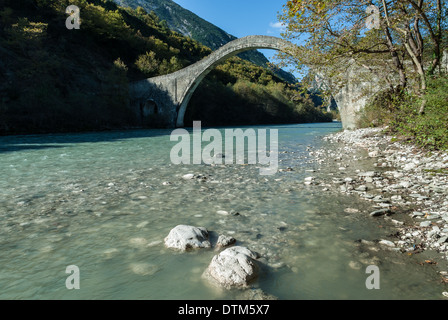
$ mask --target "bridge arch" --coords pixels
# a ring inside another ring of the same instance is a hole
[[[185,113],[191,98],[196,89],[205,77],[218,65],[225,60],[242,52],[250,50],[261,49],[272,49],[281,51],[285,51],[293,45],[289,42],[275,37],[265,36],[248,36],[230,42],[214,52],[206,58],[189,67],[186,68],[182,71],[186,71],[193,77],[190,77],[191,81],[184,89],[179,98],[179,108],[176,123],[176,127],[183,127]]]
[[[220,63],[226,59],[239,53],[250,50],[259,49],[272,49],[286,52],[293,46],[290,42],[276,37],[268,36],[248,36],[230,42],[212,53],[208,56],[200,61],[190,66],[170,74],[146,79],[132,84],[130,88],[131,100],[131,104],[139,105],[143,101],[152,100],[158,107],[158,116],[163,117],[166,125],[173,127],[183,127],[185,113],[189,102],[194,92],[206,75],[216,67]]]

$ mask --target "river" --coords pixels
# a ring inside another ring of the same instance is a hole
[[[201,276],[216,253],[212,248],[182,253],[164,247],[163,240],[174,226],[183,224],[206,227],[212,235],[227,234],[237,238],[238,244],[260,253],[263,272],[253,286],[281,299],[433,299],[440,298],[440,280],[430,268],[423,268],[404,253],[365,250],[356,240],[384,238],[394,230],[392,226],[363,214],[346,213],[345,208],[366,209],[369,204],[354,196],[346,196],[332,191],[322,192],[322,186],[304,185],[304,178],[311,175],[323,177],[336,174],[333,167],[321,164],[310,158],[307,148],[338,148],[322,140],[322,136],[341,130],[341,123],[321,123],[258,127],[253,128],[279,129],[279,168],[294,171],[283,171],[271,176],[260,176],[257,165],[173,165],[170,160],[170,151],[175,144],[170,139],[171,130],[137,130],[116,132],[16,136],[0,137],[0,299],[239,299],[241,292],[237,290],[218,290],[204,281]],[[80,290],[67,290],[66,285],[66,267],[74,264],[79,268]],[[380,273],[380,289],[366,289],[366,268],[370,265],[378,266]],[[189,173],[200,174],[208,179],[183,180],[182,176]],[[346,170],[368,170],[371,163],[360,161],[360,167]],[[217,211],[231,212],[225,217]]]

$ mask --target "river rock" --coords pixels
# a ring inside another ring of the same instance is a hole
[[[159,269],[156,265],[154,265],[147,263],[131,263],[129,266],[132,272],[138,275],[146,276],[155,274]]]
[[[378,176],[378,173],[374,171],[369,171],[367,172],[362,172],[358,173],[358,176],[361,177],[374,177]]]
[[[245,247],[237,246],[229,248],[214,256],[210,264],[202,276],[211,282],[227,289],[235,288],[244,288],[248,286],[250,282],[254,280],[258,277],[259,269],[257,265],[256,259],[258,259],[258,254]]]
[[[432,222],[430,221],[424,221],[420,223],[420,227],[427,227],[431,226]]]
[[[384,245],[390,247],[395,247],[395,245],[392,241],[386,240],[380,240],[379,243],[380,245]]]
[[[381,216],[387,214],[391,212],[390,209],[381,209],[370,213],[370,216],[375,217]]]
[[[233,245],[236,241],[236,239],[230,236],[222,235],[221,234],[218,238],[216,245],[217,250],[218,249],[227,247]]]
[[[438,241],[439,245],[440,244],[447,242],[448,238],[448,236],[445,236],[441,237]]]
[[[368,186],[362,185],[360,187],[359,185],[356,189],[355,187],[355,191],[358,191],[363,192],[367,191],[368,188],[366,187]]]
[[[178,225],[169,232],[168,236],[164,240],[166,247],[171,248],[179,249],[185,251],[189,249],[198,248],[210,248],[211,245],[208,239],[208,232],[205,228],[201,227],[197,227],[184,225]]]
[[[194,174],[186,174],[182,176],[182,179],[186,180],[190,180],[194,178],[195,177]]]
[[[238,294],[237,300],[278,300],[278,298],[277,297],[267,293],[260,289],[251,288],[251,289],[244,290],[239,296]]]

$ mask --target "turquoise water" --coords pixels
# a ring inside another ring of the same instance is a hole
[[[0,299],[232,299],[240,297],[238,290],[217,290],[200,277],[216,253],[213,249],[180,253],[164,247],[163,240],[175,225],[184,224],[206,227],[216,239],[218,234],[229,234],[236,238],[238,243],[260,253],[262,257],[263,272],[253,285],[281,299],[439,299],[443,290],[433,269],[423,268],[406,255],[387,251],[373,251],[360,246],[355,240],[384,238],[394,229],[363,214],[345,213],[344,208],[367,209],[370,205],[356,198],[330,191],[322,192],[322,186],[304,185],[304,178],[311,175],[324,178],[334,173],[334,168],[318,164],[308,156],[307,146],[337,148],[326,144],[319,137],[340,130],[340,123],[326,123],[260,127],[279,130],[279,169],[294,168],[292,172],[279,172],[272,176],[260,176],[258,165],[172,165],[170,159],[170,149],[177,143],[170,141],[170,130],[144,130],[94,133],[0,137]],[[366,290],[366,266],[377,264],[381,273],[381,290]],[[68,265],[77,265],[80,271],[80,290],[68,290],[65,285]],[[189,173],[205,175],[207,180],[185,180],[180,177]],[[226,216],[216,214],[219,209],[240,214]]]

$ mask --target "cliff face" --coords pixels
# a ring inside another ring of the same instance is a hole
[[[332,95],[339,111],[344,129],[354,129],[357,127],[358,115],[373,95],[379,91],[387,88],[387,86],[371,73],[365,69],[361,69],[348,61],[347,61],[345,71],[343,75],[345,82],[343,86],[333,90]],[[313,89],[317,90],[321,87],[337,87],[332,83],[332,79],[325,76],[325,71],[321,71],[314,81]],[[443,74],[448,72],[448,51],[444,51],[443,58],[440,66],[440,70]]]

